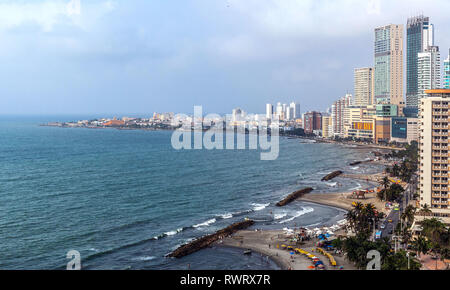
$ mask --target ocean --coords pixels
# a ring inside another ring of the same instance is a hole
[[[64,269],[69,261],[66,256],[70,250],[80,251],[82,269],[279,269],[275,263],[259,255],[243,256],[241,250],[219,247],[208,248],[182,259],[169,259],[164,256],[181,245],[203,235],[211,233],[247,217],[256,221],[255,229],[281,229],[286,227],[330,225],[343,218],[345,212],[339,209],[297,201],[283,208],[275,208],[275,203],[293,191],[311,186],[318,193],[336,192],[369,187],[366,183],[340,178],[327,182],[319,181],[323,176],[335,170],[342,170],[348,173],[373,173],[381,168],[375,165],[348,166],[353,161],[371,158],[371,149],[358,149],[332,144],[315,144],[305,140],[280,137],[280,157],[274,161],[260,161],[260,151],[244,150],[192,150],[176,151],[171,147],[171,131],[155,131],[40,127],[41,122],[81,120],[82,116],[72,117],[1,117],[0,123],[0,269]]]

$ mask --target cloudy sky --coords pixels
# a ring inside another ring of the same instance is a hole
[[[203,105],[206,112],[229,113],[236,106],[257,114],[265,111],[265,103],[296,101],[302,103],[302,111],[311,109],[324,110],[336,99],[353,89],[353,68],[373,65],[373,28],[392,23],[406,24],[407,17],[423,13],[429,16],[436,27],[436,44],[440,46],[444,59],[450,46],[450,1],[446,0],[232,0],[71,0],[13,0],[0,0],[0,114],[91,114],[95,113],[148,114],[156,111],[193,112],[193,105]]]

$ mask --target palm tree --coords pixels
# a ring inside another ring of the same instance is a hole
[[[433,219],[426,219],[424,220],[420,223],[422,227],[422,234],[430,240],[435,243],[439,243],[441,235],[445,235],[446,230],[447,232],[446,226],[442,222],[435,218],[431,218]]]
[[[427,254],[431,248],[431,243],[423,236],[419,236],[419,237],[413,240],[412,243],[413,248],[416,252],[418,257],[420,258],[420,255],[423,254]]]
[[[402,214],[401,217],[406,223],[407,220],[407,224],[411,224],[414,219],[414,217],[416,209],[414,206],[410,205],[408,205],[405,210]]]
[[[384,199],[386,202],[386,197],[387,191],[391,182],[390,181],[388,177],[386,175],[382,180],[381,184],[383,185],[384,189]]]
[[[432,212],[428,205],[429,204],[424,204],[424,205],[420,211],[420,213],[424,216],[429,216]]]

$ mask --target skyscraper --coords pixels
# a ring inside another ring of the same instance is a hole
[[[290,106],[294,111],[293,115],[293,119],[297,119],[301,117],[300,112],[300,104],[293,102],[290,105]]]
[[[276,114],[280,120],[284,120],[284,115],[283,106],[279,101],[276,106]]]
[[[335,136],[343,137],[344,133],[344,119],[345,109],[350,106],[352,105],[352,95],[348,94],[339,100],[333,103],[331,110],[332,133]]]
[[[374,94],[376,103],[389,103],[399,105],[404,103],[403,98],[403,25],[396,25],[393,24],[381,27],[375,29],[375,66],[374,77],[375,85]]]
[[[273,116],[273,105],[271,104],[266,104],[266,118],[269,120],[271,120]]]
[[[370,105],[374,103],[374,72],[373,68],[356,68],[354,74],[354,94],[355,100],[354,104],[357,106],[365,106]]]
[[[443,83],[443,87],[447,89],[450,89],[450,49],[449,51],[449,55],[445,61],[444,62],[444,74]]]
[[[422,52],[418,54],[418,94],[417,92],[419,103],[421,99],[427,96],[425,92],[427,90],[431,90],[440,88],[441,75],[440,72],[440,55],[439,48],[435,46],[430,46]]]
[[[407,63],[406,104],[407,106],[416,107],[418,106],[419,90],[418,85],[418,54],[425,51],[429,47],[434,45],[434,28],[432,24],[430,24],[429,17],[425,17],[422,15],[415,17],[409,18],[407,22]]]

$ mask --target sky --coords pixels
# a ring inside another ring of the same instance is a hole
[[[338,98],[353,91],[353,70],[357,67],[373,66],[373,31],[375,27],[393,23],[406,25],[407,17],[423,14],[430,17],[436,29],[435,38],[443,59],[447,57],[450,46],[450,0],[182,0],[13,0],[0,0],[0,114],[40,115],[51,114],[109,114],[150,115],[156,112],[193,113],[193,105],[202,105],[204,112],[221,114],[230,113],[233,108],[240,107],[248,112],[264,113],[266,103],[297,101],[301,104],[303,110],[325,110]]]

